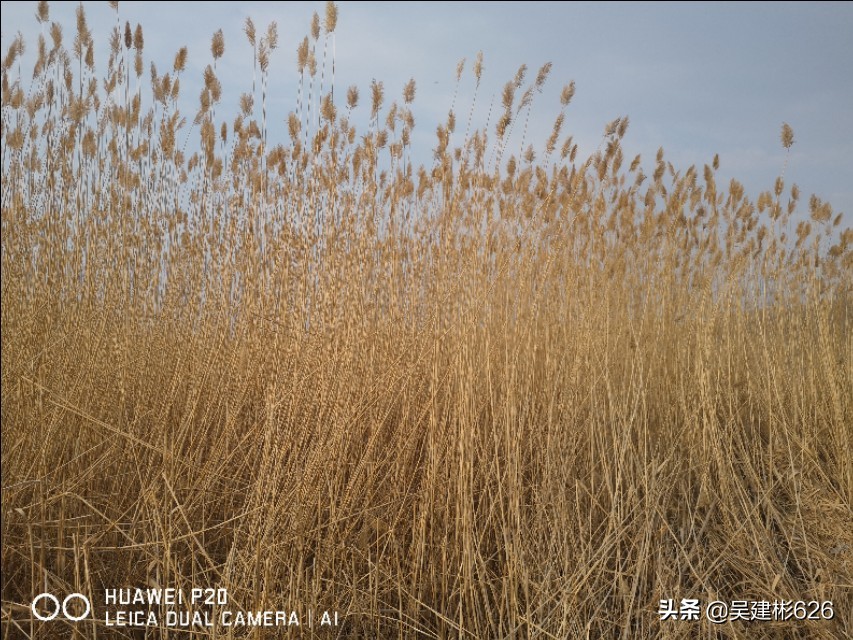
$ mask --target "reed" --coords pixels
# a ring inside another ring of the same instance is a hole
[[[567,84],[556,106],[535,102],[551,65],[530,80],[521,67],[481,128],[469,111],[463,136],[456,130],[456,102],[438,131],[430,165],[413,164],[415,80],[405,85],[397,103],[379,79],[366,89],[367,106],[359,106],[359,89],[336,90],[334,33],[340,16],[331,3],[297,50],[298,99],[290,115],[269,111],[270,53],[278,45],[277,28],[244,24],[261,86],[233,96],[216,75],[230,34],[214,33],[197,114],[187,117],[179,107],[188,49],[178,50],[171,65],[149,60],[141,26],[122,25],[118,2],[107,70],[94,68],[93,40],[81,5],[71,44],[43,1],[36,12],[43,26],[32,76],[19,68],[25,41],[13,40],[2,62],[2,637],[129,637],[102,622],[103,589],[122,586],[221,587],[248,609],[313,607],[341,612],[336,637],[793,637],[841,638],[853,625],[852,300],[853,230],[817,195],[801,214],[799,189],[780,176],[772,189],[751,198],[737,181],[718,185],[719,158],[702,167],[674,168],[661,149],[651,164],[622,155],[627,117],[607,124],[597,151],[583,159],[564,128],[575,84]],[[656,615],[660,598],[714,600],[832,600],[836,617],[820,623],[666,624]],[[43,591],[87,593],[101,617],[76,624],[36,622],[27,607]],[[280,629],[196,628],[202,638],[279,637]],[[530,113],[549,112],[556,118],[547,140],[531,141]],[[476,95],[485,66],[481,54],[457,79]],[[271,118],[288,122],[288,140],[269,139]],[[143,629],[138,637],[183,637],[178,629]],[[790,149],[794,131],[785,123],[780,142]]]

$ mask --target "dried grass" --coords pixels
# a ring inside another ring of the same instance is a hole
[[[358,88],[346,91],[347,110],[335,108],[333,55],[337,10],[330,7],[298,48],[299,96],[284,143],[267,142],[266,107],[270,55],[278,36],[245,21],[261,86],[239,100],[243,111],[230,125],[216,116],[224,94],[214,65],[227,49],[223,32],[214,34],[199,110],[189,124],[177,106],[188,50],[178,51],[170,72],[143,80],[143,29],[117,24],[105,83],[92,64],[92,40],[81,8],[70,52],[57,24],[39,42],[37,71],[30,86],[17,67],[24,41],[14,40],[2,66],[2,637],[73,637],[66,623],[34,624],[26,607],[40,591],[98,593],[111,586],[220,586],[252,609],[308,606],[341,611],[340,637],[842,637],[853,626],[853,535],[851,231],[830,232],[842,219],[816,197],[794,233],[799,192],[783,184],[751,201],[740,184],[718,185],[714,166],[675,169],[659,151],[651,180],[637,158],[625,171],[621,144],[628,118],[608,124],[599,150],[582,162],[562,126],[575,84],[563,89],[558,118],[540,156],[525,148],[530,108],[551,66],[525,86],[525,67],[509,82],[491,124],[456,133],[454,110],[439,130],[431,168],[411,162],[413,81],[390,108],[381,81],[368,88],[370,127],[357,133],[349,118],[358,107]],[[821,623],[664,624],[656,616],[659,598],[833,600],[836,619]],[[78,637],[129,637],[101,622],[75,626]],[[461,79],[478,87],[484,66],[482,55]],[[179,637],[174,630],[148,630],[144,637]],[[215,638],[243,637],[244,630],[219,629]],[[785,148],[794,142],[787,123],[780,134]],[[48,23],[48,6],[40,2],[38,20]]]

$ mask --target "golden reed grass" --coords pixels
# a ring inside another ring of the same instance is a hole
[[[175,629],[124,630],[104,627],[103,617],[40,624],[28,610],[40,591],[89,594],[98,609],[104,588],[219,586],[249,609],[314,607],[339,610],[344,624],[324,637],[544,638],[841,637],[853,627],[853,559],[851,427],[853,231],[817,196],[799,213],[799,190],[783,180],[751,200],[740,183],[717,184],[718,159],[703,167],[675,168],[660,149],[647,177],[640,160],[622,157],[627,117],[607,124],[599,149],[584,160],[562,128],[575,85],[564,88],[552,133],[542,144],[527,139],[533,102],[551,70],[519,68],[480,129],[456,102],[437,132],[432,163],[417,167],[412,150],[414,80],[396,102],[380,81],[369,87],[366,113],[358,89],[335,87],[334,4],[298,46],[298,99],[292,114],[272,113],[265,102],[278,29],[244,25],[255,58],[252,86],[241,96],[226,95],[216,70],[228,44],[222,30],[213,35],[198,111],[187,118],[178,107],[189,52],[181,48],[168,68],[146,58],[143,27],[122,23],[117,2],[106,73],[95,69],[92,34],[81,6],[72,43],[41,2],[33,79],[19,69],[24,40],[14,39],[2,63],[2,638],[189,637]],[[661,598],[833,600],[836,617],[823,622],[661,623],[656,609]],[[280,637],[280,629],[206,628],[192,637]],[[470,72],[460,63],[457,84],[478,89],[485,64],[479,55]],[[271,120],[285,120],[289,140],[269,140]],[[236,103],[240,114],[225,122],[218,115]],[[794,132],[785,124],[781,143],[790,149]]]

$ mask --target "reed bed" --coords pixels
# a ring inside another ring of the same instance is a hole
[[[2,62],[2,638],[360,637],[491,638],[842,638],[853,628],[853,384],[852,277],[853,231],[820,197],[803,198],[782,174],[768,191],[751,195],[737,182],[717,184],[718,157],[703,167],[674,168],[661,149],[652,160],[622,157],[628,117],[606,124],[598,149],[584,159],[564,126],[575,86],[566,84],[558,105],[535,102],[552,68],[518,69],[482,124],[471,121],[484,68],[482,55],[456,69],[460,98],[439,126],[430,162],[413,147],[415,80],[397,94],[378,81],[362,89],[335,86],[337,7],[330,3],[297,48],[297,75],[269,69],[278,29],[246,22],[244,34],[213,34],[197,113],[180,111],[188,51],[164,61],[147,56],[142,26],[125,25],[117,2],[106,71],[95,67],[94,42],[82,4],[69,37],[41,2],[34,70],[20,70],[24,39],[13,40]],[[252,609],[312,607],[340,611],[341,625],[330,629],[107,627],[98,608],[105,588],[124,587],[226,587],[232,601]],[[661,599],[833,601],[833,620],[725,624],[660,621],[657,604]],[[28,605],[42,591],[88,594],[98,615],[78,623],[35,621]],[[247,37],[254,52],[255,79],[241,96],[228,94],[216,73],[229,38]],[[299,96],[290,114],[272,113],[266,100],[269,82],[296,81]],[[529,140],[530,118],[557,118],[547,140]],[[288,122],[286,140],[270,139],[271,119]],[[780,144],[795,145],[793,130],[785,124]]]

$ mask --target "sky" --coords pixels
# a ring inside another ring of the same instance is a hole
[[[772,188],[787,159],[779,139],[782,122],[792,125],[796,138],[785,168],[786,183],[797,182],[805,196],[816,193],[844,215],[843,227],[853,222],[853,3],[577,3],[339,2],[340,15],[335,37],[335,88],[341,104],[345,88],[353,83],[361,89],[361,114],[369,111],[369,84],[375,78],[384,82],[387,104],[401,96],[403,85],[412,77],[417,83],[415,144],[428,162],[437,124],[444,122],[454,100],[456,64],[463,58],[469,60],[454,104],[458,122],[465,122],[475,93],[470,62],[482,50],[485,70],[474,108],[474,126],[482,126],[495,102],[490,127],[492,135],[501,89],[523,62],[532,76],[545,61],[553,64],[550,80],[533,105],[528,141],[545,142],[558,111],[562,85],[574,79],[577,89],[562,130],[575,136],[581,158],[598,148],[605,124],[627,114],[631,123],[623,144],[627,160],[640,152],[647,174],[653,171],[655,154],[660,146],[677,169],[709,163],[718,152],[721,164],[718,183],[737,177],[752,197]],[[323,16],[325,3],[213,2],[204,4],[120,2],[120,19],[144,26],[146,66],[154,60],[161,72],[168,71],[178,48],[189,47],[188,69],[183,78],[184,112],[194,115],[202,70],[210,61],[210,38],[217,29],[224,29],[226,51],[217,68],[225,96],[216,114],[236,114],[240,94],[251,89],[252,54],[241,27],[250,15],[261,33],[272,19],[279,24],[279,47],[271,57],[268,107],[271,141],[286,141],[284,122],[297,103],[296,47],[308,32],[313,11]],[[3,54],[18,30],[25,36],[30,64],[40,28],[34,17],[36,2],[2,2]],[[106,2],[84,2],[94,38],[100,74],[105,72],[108,35],[117,18]],[[67,47],[73,42],[75,3],[54,3],[49,18],[63,24]]]

